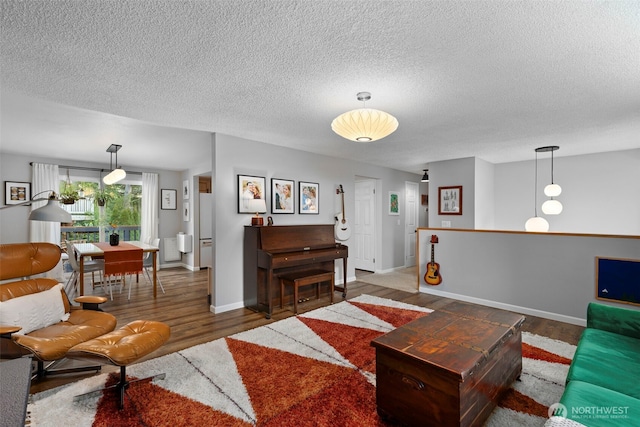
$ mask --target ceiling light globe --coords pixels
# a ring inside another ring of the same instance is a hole
[[[544,194],[549,197],[556,197],[560,195],[562,191],[562,188],[557,184],[548,184],[544,189]]]
[[[126,171],[122,169],[114,169],[114,170],[104,177],[103,178],[103,182],[107,185],[111,185],[125,178],[126,176]]]
[[[357,142],[372,142],[383,138],[394,132],[398,127],[398,122],[396,118],[385,112],[378,110],[366,108],[361,108],[344,113],[334,119],[331,125],[332,131],[346,139]]]
[[[562,203],[555,199],[551,199],[549,200],[548,200],[543,203],[541,208],[544,213],[548,215],[557,215],[561,213],[563,209]]]
[[[525,226],[525,230],[529,232],[547,232],[549,229],[549,224],[547,220],[541,217],[531,217],[526,221]]]

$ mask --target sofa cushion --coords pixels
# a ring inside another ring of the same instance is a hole
[[[10,299],[6,301],[0,302],[0,324],[6,325],[19,326],[23,328],[15,334],[27,334],[31,332],[54,324],[69,319],[69,314],[65,310],[61,292],[63,285],[59,283],[46,291],[30,294]]]
[[[640,372],[640,340],[626,336],[596,329],[586,328],[579,343],[567,376],[568,383],[575,380],[582,381],[620,392],[640,400],[640,382],[638,376]]]
[[[611,306],[592,302],[588,305],[587,314],[587,328],[593,328],[607,331],[640,339],[640,310],[636,309]]]
[[[578,422],[589,427],[637,427],[640,419],[640,400],[621,393],[581,381],[574,380],[568,383],[560,402],[566,408],[566,412],[557,414]]]

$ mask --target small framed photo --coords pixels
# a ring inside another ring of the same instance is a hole
[[[15,205],[30,201],[31,197],[31,183],[23,182],[5,181],[5,205]]]
[[[272,178],[271,181],[271,214],[295,214],[295,182],[291,180],[287,180]]]
[[[389,209],[388,214],[391,215],[399,215],[399,194],[396,192],[390,191],[389,194]]]
[[[177,210],[177,190],[173,189],[161,189],[161,210]]]
[[[463,200],[462,197],[462,186],[452,186],[448,187],[438,187],[438,198],[439,196],[438,211],[438,215],[462,215]]]
[[[238,213],[250,213],[254,214],[258,212],[251,209],[251,204],[249,201],[253,199],[265,199],[265,208],[266,210],[265,187],[265,178],[263,177],[244,175],[237,175],[238,207]],[[267,211],[265,210],[257,213],[264,213]]]
[[[319,183],[305,182],[299,181],[299,214],[319,214]]]
[[[183,200],[188,200],[190,196],[191,191],[190,186],[190,181],[188,180],[184,180],[183,183],[182,188],[182,192]]]
[[[183,221],[185,222],[189,222],[191,218],[190,202],[188,201],[184,201],[183,204]]]

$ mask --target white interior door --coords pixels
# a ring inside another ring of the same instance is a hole
[[[416,262],[416,244],[419,212],[418,198],[419,186],[416,182],[405,182],[405,267],[415,266]]]
[[[353,262],[354,268],[369,271],[375,271],[375,180],[363,180],[355,182],[355,210],[353,244],[354,248],[349,254],[349,261]]]

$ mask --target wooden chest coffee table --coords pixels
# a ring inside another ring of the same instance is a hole
[[[446,305],[446,310],[438,310],[375,339],[370,344],[376,348],[376,392],[378,413],[384,419],[410,426],[480,426],[493,410],[502,394],[520,374],[522,369],[521,326],[525,318],[521,315],[501,310],[459,302]]]

